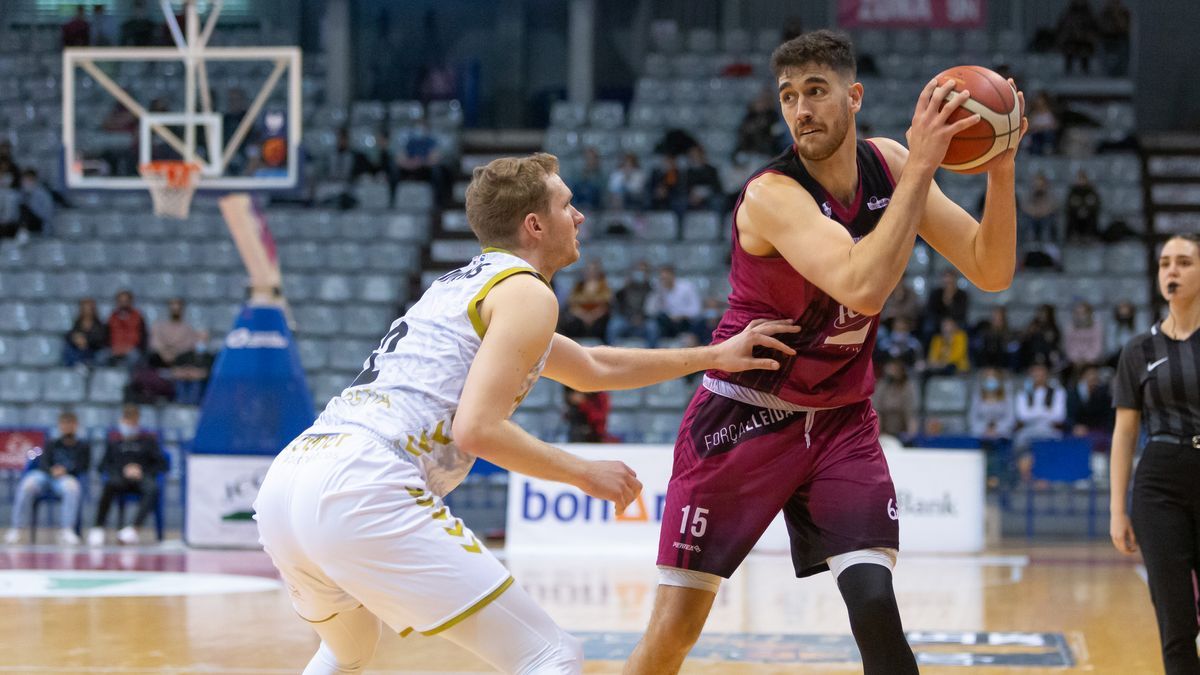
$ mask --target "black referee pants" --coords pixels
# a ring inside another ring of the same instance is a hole
[[[1134,482],[1131,515],[1132,523],[1148,574],[1148,583],[1159,626],[1165,672],[1169,675],[1200,675],[1200,659],[1197,654],[1198,614],[1196,590],[1193,579],[1200,569],[1200,491],[1195,488],[1200,471],[1200,449],[1175,444],[1151,443],[1147,447],[1138,466]]]

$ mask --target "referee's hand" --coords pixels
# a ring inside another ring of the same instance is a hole
[[[1113,513],[1110,519],[1110,536],[1116,549],[1122,553],[1131,554],[1137,551],[1138,547],[1129,515]]]

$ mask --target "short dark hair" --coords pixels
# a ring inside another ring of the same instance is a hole
[[[777,79],[785,69],[812,63],[828,66],[853,80],[856,75],[856,62],[853,43],[845,33],[824,29],[802,34],[785,42],[775,49],[771,57],[771,69]]]

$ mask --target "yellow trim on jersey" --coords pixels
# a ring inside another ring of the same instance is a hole
[[[500,586],[459,614],[443,623],[429,630],[421,631],[421,635],[430,636],[435,635],[455,626],[479,611],[497,598],[513,584],[515,580],[510,575]]]
[[[484,247],[482,251],[484,253],[501,253],[509,255],[517,256],[510,251],[497,247]]]
[[[530,267],[519,267],[503,270],[488,280],[470,301],[467,310],[468,316],[472,325],[478,336],[482,339],[487,330],[479,313],[479,306],[493,287],[501,281],[517,274],[532,274],[545,283],[545,278],[536,270]]]

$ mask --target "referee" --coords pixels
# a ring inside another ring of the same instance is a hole
[[[1168,316],[1148,331],[1132,338],[1122,350],[1115,379],[1114,404],[1117,409],[1111,452],[1111,539],[1118,550],[1129,554],[1141,547],[1148,576],[1149,587],[1158,622],[1165,670],[1168,675],[1200,675],[1200,661],[1197,654],[1197,604],[1192,575],[1200,572],[1200,490],[1196,487],[1200,472],[1200,331],[1200,236],[1179,234],[1166,242],[1159,257],[1158,280],[1160,291],[1168,303]],[[1142,423],[1149,437],[1134,482],[1131,513],[1125,509],[1132,459]]]

